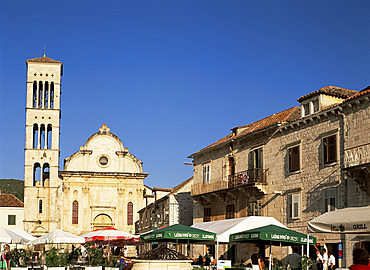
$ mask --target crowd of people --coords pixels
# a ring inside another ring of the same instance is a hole
[[[313,270],[333,270],[337,267],[336,264],[336,259],[332,252],[327,250],[323,248],[321,254],[320,250],[316,250],[316,260],[313,264]],[[357,248],[353,252],[353,264],[350,268],[350,270],[370,270],[369,254],[366,250]],[[301,264],[302,260],[302,256],[298,254],[298,248],[293,246],[293,253],[288,255],[282,260],[282,264],[287,267],[293,270],[302,270]],[[246,262],[245,265],[250,263],[253,270],[262,270],[269,265],[268,257],[264,258],[259,252],[259,248],[256,248],[254,253],[252,254],[251,259]]]
[[[334,270],[336,267],[336,259],[332,252],[324,248],[321,251],[316,249],[316,259],[313,265],[313,270]],[[119,262],[118,260],[119,270],[126,270],[132,268],[132,264],[130,259],[126,258],[127,254],[127,251],[125,247],[113,250],[107,245],[103,250],[102,270],[104,270],[108,259],[111,255],[115,255],[119,254]],[[353,250],[353,264],[348,270],[370,270],[369,253],[363,249],[357,248]],[[251,264],[252,270],[264,270],[264,268],[269,266],[269,257],[264,258],[259,251],[259,248],[256,247],[255,251],[246,263]],[[293,253],[284,258],[282,262],[285,266],[289,266],[290,270],[302,270],[301,265],[302,257],[298,253],[298,248],[293,246]],[[6,243],[3,247],[3,251],[0,257],[0,270],[10,270],[10,246]],[[213,258],[207,255],[205,259],[200,255],[194,263],[202,266],[209,267]],[[82,258],[87,256],[87,251],[83,244],[80,248]],[[220,259],[223,259],[221,254]]]

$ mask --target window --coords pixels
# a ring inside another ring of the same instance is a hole
[[[300,217],[300,194],[298,193],[296,194],[292,194],[288,195],[288,209],[289,219],[299,219]]]
[[[33,108],[37,108],[37,83],[35,80],[33,83]]]
[[[78,224],[78,202],[76,201],[75,200],[72,204],[72,224]]]
[[[261,200],[253,200],[255,201],[250,201],[249,204],[248,212],[248,216],[261,216],[262,214],[262,204]]]
[[[33,172],[33,186],[36,186],[39,182],[41,179],[41,167],[39,163],[35,163],[34,165]]]
[[[8,215],[8,225],[16,225],[16,215]]]
[[[48,108],[49,94],[49,85],[47,81],[45,83],[44,99],[44,108]]]
[[[43,204],[42,200],[39,200],[38,211],[38,213],[42,213],[43,211],[42,212],[43,208]]]
[[[289,172],[292,172],[300,170],[300,155],[299,146],[296,146],[289,149]]]
[[[337,145],[336,135],[332,135],[332,136],[324,138],[323,140],[324,152],[324,164],[329,163],[337,161],[337,148],[336,143]]]
[[[306,116],[310,114],[309,105],[308,103],[303,105],[304,115]]]
[[[229,157],[229,175],[233,176],[235,173],[235,159],[233,157]]]
[[[263,167],[262,161],[263,155],[263,153],[262,148],[257,148],[259,149],[255,149],[249,152],[248,163],[248,168],[249,170],[256,169],[262,169]]]
[[[231,219],[235,218],[235,208],[234,204],[229,204],[231,205],[227,205],[226,208],[226,219]]]
[[[45,134],[46,136],[45,126],[46,125],[42,124],[40,126],[40,142],[39,140],[40,145],[40,149],[44,149],[46,148],[45,145],[46,147],[45,141],[46,137]]]
[[[319,105],[319,101],[320,100],[316,99],[312,101],[313,105],[313,110],[314,112],[318,112],[320,108]]]
[[[55,83],[51,82],[50,87],[50,103],[49,105],[51,110],[52,109],[54,108],[54,84]]]
[[[206,222],[211,221],[211,208],[204,208],[204,213],[203,222]]]
[[[208,164],[204,164],[203,167],[203,183],[209,182],[210,180],[210,163],[206,163]]]
[[[48,180],[49,180],[50,176],[50,167],[48,163],[45,163],[43,166],[42,179],[42,181],[41,185],[44,186],[45,186],[45,181]]]
[[[52,125],[50,124],[48,125],[47,126],[47,149],[52,149]]]
[[[127,225],[133,225],[133,203],[131,202],[129,202],[127,206]]]
[[[337,192],[336,188],[329,188],[324,190],[324,212],[328,212],[336,210]]]
[[[38,124],[34,124],[33,127],[33,148],[36,149],[38,148]]]
[[[43,85],[42,81],[39,81],[39,87],[38,91],[39,89],[38,96],[39,101],[38,104],[38,108],[43,108]]]
[[[108,158],[105,156],[103,156],[99,158],[99,163],[103,166],[107,165],[108,163]]]

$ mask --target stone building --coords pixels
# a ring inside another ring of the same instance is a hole
[[[137,233],[141,234],[154,229],[154,227],[159,227],[170,226],[176,224],[180,224],[190,226],[193,222],[193,200],[191,197],[191,187],[193,183],[193,176],[172,189],[157,188],[153,188],[153,192],[155,197],[155,201],[138,211],[139,217],[137,225]]]
[[[118,229],[133,233],[135,232],[134,225],[138,218],[137,211],[144,207],[147,199],[144,195],[153,192],[142,183],[148,174],[143,172],[142,162],[128,151],[120,140],[104,123],[97,133],[90,136],[84,145],[76,153],[65,159],[64,170],[59,167],[59,142],[61,110],[60,106],[61,94],[61,78],[63,74],[63,66],[61,62],[49,58],[45,56],[27,60],[26,139],[25,151],[24,194],[24,229],[34,235],[40,235],[57,229],[61,229],[76,234],[81,234],[101,227],[112,226]]]
[[[292,229],[305,233],[307,232],[307,221],[325,212],[350,206],[364,206],[370,204],[370,198],[367,192],[369,157],[369,96],[369,90],[357,91],[330,86],[310,93],[298,99],[300,105],[272,115],[250,124],[233,128],[230,134],[209,146],[191,155],[194,165],[194,184],[192,188],[192,195],[195,201],[194,223],[258,215],[274,217]],[[242,245],[224,246],[222,252],[231,259],[237,261],[247,259],[253,251]],[[334,252],[338,252],[338,242],[344,242],[340,234],[323,235],[316,234],[318,242]],[[347,258],[351,250],[352,243],[347,240]],[[360,155],[356,162],[343,162]],[[344,265],[348,262],[340,262]]]
[[[191,197],[191,187],[193,183],[193,177],[190,178],[171,189],[157,188],[153,188],[153,192],[155,197],[155,201],[138,211],[139,217],[136,227],[136,233],[141,234],[150,231],[154,229],[169,226],[176,224],[180,224],[189,226],[193,224],[193,200]],[[140,253],[142,253],[150,249],[150,244],[142,247]],[[185,255],[185,250],[182,251]]]

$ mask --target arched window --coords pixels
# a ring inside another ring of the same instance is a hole
[[[72,224],[78,224],[78,202],[76,201],[74,201],[72,205]]]
[[[129,202],[127,206],[127,225],[133,225],[133,203],[131,202]]]
[[[45,149],[45,125],[43,124],[41,124],[40,129],[40,149]]]
[[[33,148],[36,149],[37,149],[38,145],[38,126],[39,125],[35,124],[33,126]]]
[[[34,165],[33,172],[33,186],[36,186],[36,182],[40,181],[41,173],[41,168],[39,163],[35,163]]]
[[[35,80],[33,83],[33,108],[37,108],[37,83]]]
[[[43,82],[41,81],[39,81],[39,92],[38,99],[39,97],[38,107],[41,108],[43,107],[43,101],[42,103],[43,97]]]
[[[45,186],[45,181],[49,179],[50,175],[50,167],[48,163],[45,163],[43,166],[42,182],[42,186]]]
[[[38,209],[38,213],[42,213],[43,211],[43,203],[41,199],[39,201]]]
[[[54,107],[54,84],[52,81],[50,84],[50,109],[53,109]]]
[[[49,85],[47,81],[45,82],[44,101],[44,108],[48,109],[46,108],[48,108],[49,92]]]
[[[52,149],[52,126],[50,123],[47,127],[47,149]]]

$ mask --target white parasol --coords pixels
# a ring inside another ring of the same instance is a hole
[[[45,244],[67,244],[80,243],[84,243],[85,241],[86,240],[82,237],[72,234],[58,229],[56,230],[48,233],[32,241],[32,245]]]
[[[19,228],[15,228],[11,230],[13,232],[23,237],[24,238],[28,239],[30,241],[34,240],[37,238],[33,236],[27,232]]]
[[[0,227],[0,243],[15,244],[29,244],[30,242],[31,241],[25,238],[20,235],[16,234],[16,233],[6,229],[2,227]]]
[[[312,220],[308,222],[308,228],[309,232],[341,233],[370,234],[370,206],[365,207],[354,207],[337,210],[323,214]]]

